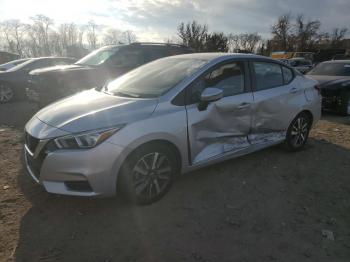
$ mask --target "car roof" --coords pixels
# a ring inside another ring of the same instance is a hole
[[[212,60],[222,58],[222,59],[237,58],[261,58],[273,61],[277,61],[276,60],[263,56],[251,54],[235,53],[218,53],[212,52],[214,53],[198,53],[184,54],[173,56],[171,57],[183,58],[187,58],[203,60]]]

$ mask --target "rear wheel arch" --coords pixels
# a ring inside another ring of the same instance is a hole
[[[311,126],[313,123],[314,118],[312,112],[309,110],[304,110],[297,114],[297,116],[298,116],[302,114],[308,115],[307,116],[310,118],[311,122]]]

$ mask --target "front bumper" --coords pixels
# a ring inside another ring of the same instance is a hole
[[[57,194],[81,196],[113,196],[116,192],[116,186],[117,176],[121,163],[118,159],[123,154],[123,148],[119,146],[109,143],[106,141],[94,148],[86,150],[57,150],[50,153],[46,146],[49,141],[39,140],[37,147],[43,147],[40,151],[30,149],[26,141],[25,148],[25,161],[28,172],[34,181],[44,186],[47,192]]]

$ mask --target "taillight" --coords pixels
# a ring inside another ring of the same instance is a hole
[[[318,92],[319,96],[321,94],[321,90],[320,86],[316,85],[314,87]]]

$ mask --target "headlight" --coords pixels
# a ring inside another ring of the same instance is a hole
[[[120,126],[118,127],[110,128],[91,131],[78,134],[70,135],[65,136],[54,139],[54,141],[56,145],[59,149],[85,149],[92,148],[96,146],[101,143],[112,135],[123,127],[124,126]]]

